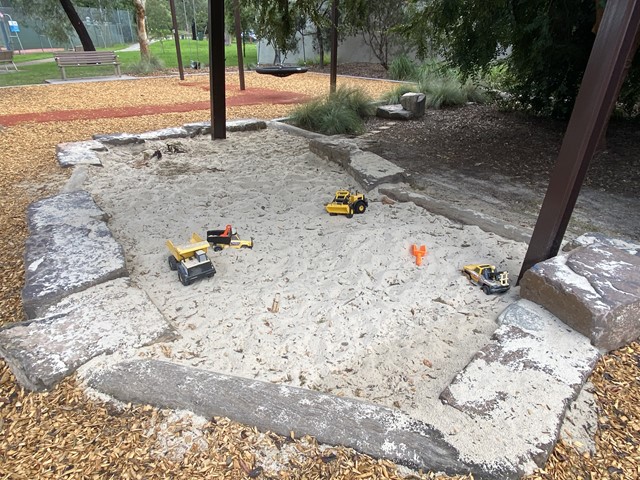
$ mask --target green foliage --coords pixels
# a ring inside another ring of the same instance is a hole
[[[464,105],[467,101],[466,93],[462,89],[461,83],[457,78],[449,76],[437,76],[422,80],[419,85],[419,90],[426,95],[426,104],[427,108],[433,108],[438,109],[442,107]]]
[[[509,92],[515,103],[530,112],[557,117],[566,117],[571,112],[594,40],[595,4],[592,0],[565,0],[558,2],[543,0],[512,1],[508,0],[487,0],[483,2],[472,0],[432,0],[428,2],[413,0],[413,18],[402,31],[417,44],[420,54],[427,54],[430,45],[435,44],[451,64],[459,67],[462,74],[468,76],[491,72],[496,60],[503,58],[506,70],[501,87]]]
[[[415,66],[415,73],[413,77],[417,84],[401,84],[391,91],[384,95],[381,101],[386,104],[398,104],[402,95],[411,92],[417,92],[424,93],[426,97],[426,107],[438,109],[443,107],[463,105],[468,102],[485,103],[488,99],[485,89],[480,84],[476,83],[469,78],[463,79],[457,70],[447,67],[440,62],[433,60],[425,62],[419,66]]]
[[[291,122],[298,127],[327,135],[345,134],[358,135],[365,131],[363,118],[373,114],[375,108],[370,97],[360,90],[342,87],[326,97],[314,100],[295,109],[291,116]]]
[[[172,20],[168,2],[161,0],[146,0],[146,26],[149,37],[153,39],[162,39],[171,36],[173,28],[172,27]]]
[[[416,80],[418,76],[418,67],[414,62],[405,55],[402,55],[395,58],[390,64],[388,72],[391,79],[398,80]]]
[[[397,25],[406,23],[409,18],[408,14],[407,1],[389,0],[378,0],[374,1],[362,0],[345,0],[341,6],[341,21],[347,24],[342,27],[362,34],[362,38],[385,69],[389,69],[389,58],[392,44],[400,44],[396,41],[399,37],[397,31]]]
[[[0,75],[0,86],[7,86],[41,84],[47,79],[60,78],[59,69],[53,61],[53,54],[33,53],[35,54],[18,54],[14,58],[19,70],[10,74]],[[162,61],[167,69],[177,69],[177,58],[175,45],[173,41],[164,41],[164,50],[159,41],[150,45],[151,55]],[[113,73],[113,68],[109,70],[106,66],[102,68],[90,67],[78,67],[66,70],[69,77],[79,78],[100,75],[104,72],[108,75]],[[121,62],[123,72],[129,71],[129,66],[140,63],[140,53],[136,51],[118,51],[118,55]],[[196,41],[181,41],[183,65],[188,66],[191,59],[196,60],[196,48],[189,46]],[[238,66],[236,44],[225,47],[225,65],[230,66]],[[245,65],[257,64],[256,45],[246,44],[246,50]],[[198,41],[200,54],[199,59],[203,66],[208,62],[208,41]],[[50,57],[51,62],[28,65],[24,65],[23,62]],[[193,70],[185,68],[187,74]]]
[[[394,89],[385,93],[380,100],[382,104],[392,105],[400,103],[400,98],[406,93],[415,92],[418,90],[416,86],[407,84],[401,84]]]

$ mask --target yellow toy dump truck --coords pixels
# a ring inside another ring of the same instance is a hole
[[[196,279],[204,277],[212,278],[216,271],[211,261],[206,254],[209,247],[209,243],[201,238],[197,233],[193,233],[188,244],[182,245],[174,245],[171,240],[167,240],[166,244],[171,254],[168,258],[169,267],[173,271],[177,270],[179,279],[183,285],[188,286]]]
[[[483,292],[488,295],[490,294],[506,292],[510,287],[508,276],[508,272],[504,271],[497,271],[495,266],[487,264],[471,264],[463,266],[463,272],[473,284],[480,286]]]
[[[331,215],[336,215],[340,214],[345,215],[350,219],[354,213],[363,214],[368,206],[368,202],[364,194],[358,192],[352,193],[347,190],[338,190],[335,195],[333,201],[325,206],[327,212]]]

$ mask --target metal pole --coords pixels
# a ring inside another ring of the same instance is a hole
[[[331,38],[332,42],[331,47],[330,78],[330,92],[333,93],[336,91],[337,77],[337,54],[338,32],[337,26],[338,24],[338,0],[333,0],[332,9],[332,17]]]
[[[211,135],[213,140],[226,138],[225,67],[224,16],[224,0],[208,0],[209,45],[210,85],[211,115]]]
[[[176,49],[180,80],[184,80],[184,72],[181,53],[180,44],[176,13],[175,8],[175,4],[174,0],[169,0],[172,19],[172,24],[174,32],[174,40],[176,45]]]
[[[558,252],[589,165],[603,132],[618,95],[625,71],[625,64],[636,48],[636,39],[640,29],[640,0],[621,0],[607,2],[603,18],[594,43],[576,101],[550,181],[519,277],[518,282],[527,270],[537,263],[555,256]]]
[[[234,0],[234,12],[235,30],[237,50],[238,63],[239,75],[240,89],[241,91],[245,90],[245,82],[243,60],[243,41],[241,27],[241,22],[240,7],[239,0]]]

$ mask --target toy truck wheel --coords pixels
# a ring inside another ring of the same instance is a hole
[[[181,283],[185,286],[189,286],[191,283],[190,279],[187,276],[186,278],[180,269],[178,272],[178,277]]]
[[[482,286],[482,288],[483,292],[487,295],[490,295],[491,293],[490,288],[486,285]]]
[[[353,209],[351,209],[347,215],[346,213],[346,217],[348,218],[352,218],[354,213]]]
[[[173,271],[177,270],[177,262],[174,256],[173,255],[169,255],[171,256],[168,256],[168,261],[170,269]]]
[[[213,247],[214,252],[218,252],[223,250],[223,248],[219,246],[218,247],[217,245]]]
[[[365,212],[366,208],[366,206],[364,202],[363,201],[359,201],[355,203],[354,208],[354,212],[358,214],[361,214]]]

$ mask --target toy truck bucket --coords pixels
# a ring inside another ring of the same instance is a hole
[[[199,249],[206,253],[209,247],[209,243],[201,238],[197,233],[193,233],[189,243],[184,245],[174,245],[171,240],[166,240],[166,246],[174,257],[178,262],[194,256]]]

